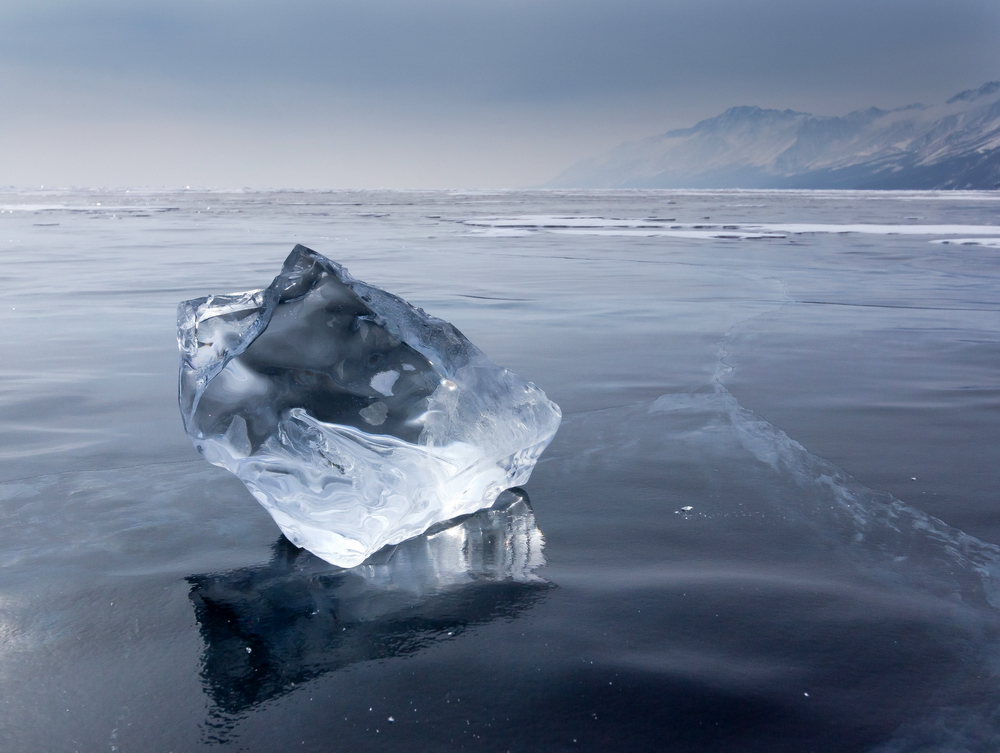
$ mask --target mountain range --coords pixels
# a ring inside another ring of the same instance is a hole
[[[918,104],[887,111],[873,107],[838,117],[747,106],[733,107],[690,128],[674,130],[635,142],[626,142],[604,154],[575,164],[547,185],[551,187],[592,188],[807,188],[878,189],[1000,189],[1000,80],[956,94],[941,105],[930,106]]]

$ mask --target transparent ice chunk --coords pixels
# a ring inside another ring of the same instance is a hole
[[[293,543],[338,566],[353,567],[382,547],[418,535],[434,524],[490,506],[502,490],[523,484],[559,426],[562,412],[540,389],[506,369],[499,368],[451,324],[431,316],[395,296],[353,278],[342,266],[301,245],[295,247],[268,289],[181,302],[178,312],[178,339],[181,352],[180,405],[186,432],[206,460],[236,473]]]

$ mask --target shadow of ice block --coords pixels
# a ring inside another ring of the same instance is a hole
[[[333,564],[348,567],[359,564],[378,549],[419,534],[436,523],[490,506],[502,490],[523,484],[559,426],[562,411],[535,385],[496,365],[451,324],[431,316],[395,296],[353,278],[343,267],[302,246],[296,246],[272,284],[264,290],[185,301],[178,308],[178,336],[181,352],[180,401],[186,432],[205,459],[236,474],[265,508],[289,540]]]
[[[410,654],[434,643],[460,634],[466,628],[502,617],[511,618],[532,605],[551,585],[533,573],[544,564],[543,541],[525,492],[517,488],[503,493],[492,508],[435,526],[423,535],[383,550],[353,569],[339,569],[280,538],[267,565],[221,573],[189,576],[190,594],[205,645],[202,664],[205,687],[217,710],[227,715],[239,713],[321,675],[362,661]]]

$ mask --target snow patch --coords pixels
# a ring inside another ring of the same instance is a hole
[[[678,223],[672,219],[650,218],[618,218],[542,215],[526,215],[515,217],[470,219],[464,225],[477,228],[475,234],[500,236],[523,235],[541,231],[560,234],[612,236],[671,237],[690,239],[739,239],[781,238],[798,234],[841,234],[850,233],[888,235],[970,235],[997,236],[1000,232],[1000,225],[850,224],[794,223],[712,224]]]

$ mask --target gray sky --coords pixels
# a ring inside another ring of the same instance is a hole
[[[987,0],[508,0],[10,0],[0,5],[0,185],[116,185],[256,187],[512,187],[544,183],[571,163],[625,141],[689,125],[733,105],[750,104],[836,115],[871,105],[894,107],[919,101],[931,104],[1000,76],[1000,2]]]

